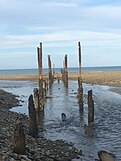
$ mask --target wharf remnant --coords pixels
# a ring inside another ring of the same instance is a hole
[[[39,81],[39,92],[38,90],[39,96],[39,104],[40,108],[38,108],[38,110],[43,111],[44,111],[44,101],[43,88],[44,84],[43,86],[44,83],[43,82],[44,78],[43,80],[42,69],[42,43],[40,43],[40,47],[37,47],[38,59],[38,67]],[[45,91],[44,93],[46,93]]]
[[[82,72],[81,59],[81,46],[79,41],[78,43],[78,49],[79,63],[79,71],[78,84],[78,102],[80,111],[83,112],[83,93],[82,80]]]
[[[62,79],[64,83],[65,87],[68,87],[68,75],[67,62],[67,55],[65,55],[63,63],[62,75]]]
[[[88,93],[88,124],[92,123],[93,121],[94,123],[94,102],[92,96],[92,90],[89,90]]]
[[[28,106],[29,114],[29,131],[31,136],[35,138],[38,136],[38,126],[37,121],[36,112],[33,99],[33,95],[31,94],[29,97],[29,102]]]
[[[22,119],[20,118],[18,118],[17,123],[15,130],[14,138],[13,145],[13,152],[20,154],[26,154],[26,150],[25,137],[23,126]]]
[[[50,55],[48,55],[48,69],[49,81],[49,86],[51,87],[53,83],[53,79],[52,68],[52,64],[51,66],[52,63],[51,62]]]
[[[34,103],[36,112],[40,112],[40,106],[39,97],[39,93],[38,88],[34,88],[34,92],[33,90],[34,94]]]

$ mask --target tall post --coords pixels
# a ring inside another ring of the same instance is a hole
[[[28,106],[29,114],[29,131],[31,136],[36,138],[38,135],[38,128],[36,114],[35,108],[34,105],[33,97],[32,93],[29,97],[29,102]]]
[[[88,124],[91,124],[89,123],[94,122],[94,102],[92,96],[92,90],[91,90],[89,91],[88,92]]]
[[[40,59],[39,61],[40,63],[40,77],[42,77],[42,43],[40,41],[40,52],[39,53],[40,57],[39,55]]]
[[[40,110],[43,111],[44,111],[44,104],[43,91],[43,81],[42,68],[42,44],[40,41],[40,47],[37,48],[38,56],[38,69],[39,73],[38,71],[39,75],[39,100]]]
[[[38,69],[39,77],[41,80],[42,74],[42,43],[40,43],[40,47],[41,48],[37,47],[38,59]]]
[[[49,85],[51,86],[53,82],[53,78],[52,71],[51,62],[50,55],[48,55],[48,68],[49,80]]]
[[[78,44],[78,49],[79,63],[79,71],[78,84],[78,99],[79,107],[80,111],[83,111],[83,93],[82,80],[82,73],[81,60],[81,46],[79,41]]]
[[[68,77],[67,64],[67,55],[65,55],[65,62],[64,60],[65,63],[64,68],[65,70],[64,75],[65,73],[64,80],[65,78],[64,82],[66,87],[68,87]]]
[[[78,48],[79,60],[79,67],[80,79],[82,79],[82,67],[81,64],[82,66],[81,61],[81,46],[79,41],[78,43]]]

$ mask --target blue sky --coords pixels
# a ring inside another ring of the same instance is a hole
[[[36,49],[38,45],[39,47],[39,42],[43,42],[43,66],[47,68],[47,55],[51,54],[52,61],[56,67],[62,67],[62,64],[65,53],[68,55],[68,65],[71,67],[78,66],[77,42],[80,41],[82,46],[82,62],[83,66],[105,66],[120,65],[121,47],[121,1],[119,0],[77,0],[0,0],[0,69],[32,68],[37,68],[37,56]]]

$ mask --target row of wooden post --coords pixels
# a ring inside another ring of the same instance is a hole
[[[78,101],[80,112],[83,112],[83,93],[82,78],[82,70],[81,55],[81,46],[79,41],[78,43],[78,48],[79,62],[79,70],[78,85]],[[92,90],[91,90],[89,91],[88,92],[88,124],[89,124],[93,122],[94,122],[94,102],[92,96]]]
[[[34,100],[32,93],[29,98],[28,108],[29,114],[29,132],[31,136],[36,138],[38,135],[38,124],[37,117],[38,113],[40,113],[44,111],[44,103],[46,96],[48,84],[47,86],[47,80],[43,78],[42,71],[42,43],[40,43],[40,47],[37,48],[38,58],[38,64],[39,82],[39,89],[35,88],[34,91]],[[15,131],[13,151],[20,154],[25,154],[26,152],[25,137],[22,122],[23,121],[19,118],[17,122],[17,125]],[[79,108],[82,113],[83,111],[83,93],[82,78],[81,53],[81,49],[80,42],[78,42],[79,63],[79,68],[78,87],[78,98]],[[94,122],[94,102],[92,96],[92,90],[91,90],[89,91],[88,92],[88,124]],[[64,68],[62,72],[62,79],[66,87],[68,87],[68,79],[67,60],[67,55],[65,55],[64,62]],[[49,78],[48,76],[49,81],[49,85],[51,86],[53,82],[53,77],[51,63],[50,55],[48,55],[48,64]]]

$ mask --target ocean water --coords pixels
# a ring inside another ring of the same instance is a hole
[[[38,73],[38,69],[9,69],[5,70],[0,70],[0,75],[9,75],[24,74],[36,74]],[[82,70],[84,72],[101,72],[116,71],[121,71],[121,66],[109,66],[105,67],[83,67]],[[79,68],[78,67],[74,67],[72,68],[68,68],[68,71],[71,72],[79,72]],[[53,71],[55,73],[61,72],[61,68],[54,68]],[[46,68],[44,68],[43,71],[43,73],[48,73],[48,69]]]
[[[64,87],[63,82],[57,83],[59,82],[55,81],[52,87],[48,91],[47,96],[52,96],[46,100],[45,105],[45,110],[44,115],[41,115],[40,118],[38,116],[38,123],[42,126],[44,131],[40,130],[39,134],[49,139],[53,140],[62,139],[72,143],[79,149],[81,149],[84,155],[78,160],[85,161],[92,161],[97,160],[97,152],[100,150],[105,150],[112,153],[118,157],[118,161],[121,161],[121,102],[121,95],[115,93],[109,90],[111,87],[97,85],[83,84],[84,98],[84,112],[82,115],[79,111],[79,108],[77,100],[77,93],[78,85],[77,81],[69,81],[69,85],[68,89]],[[19,99],[22,100],[21,105],[23,106],[11,108],[11,110],[16,112],[25,113],[28,115],[28,99],[30,94],[33,93],[33,89],[39,85],[35,82],[29,81],[13,81],[5,80],[7,81],[0,80],[0,88],[18,95],[20,96]],[[85,135],[84,129],[84,125],[87,124],[88,112],[87,108],[88,106],[87,98],[88,98],[87,94],[89,89],[93,89],[93,95],[95,110],[95,116],[94,125],[92,130],[94,135],[91,137]],[[65,112],[67,119],[64,124],[61,120],[61,113]]]

